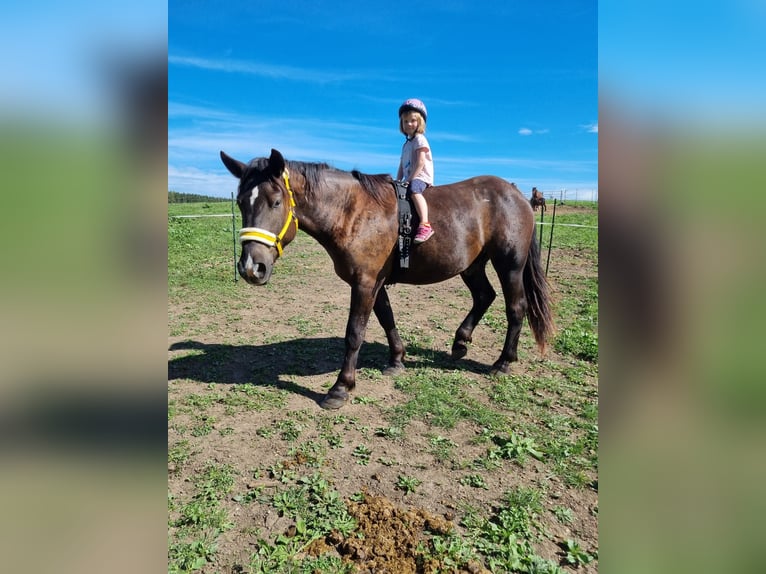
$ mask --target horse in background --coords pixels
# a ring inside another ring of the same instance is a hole
[[[532,189],[532,196],[530,200],[531,205],[534,211],[537,211],[538,207],[541,207],[543,212],[547,211],[546,210],[546,202],[543,194],[534,187]]]

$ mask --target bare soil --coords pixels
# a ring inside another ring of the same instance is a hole
[[[466,531],[459,522],[469,509],[487,517],[500,502],[504,493],[517,486],[532,486],[544,490],[546,512],[539,518],[543,535],[534,544],[537,554],[561,564],[566,571],[576,571],[562,562],[563,553],[557,541],[576,539],[590,552],[598,549],[598,508],[597,475],[590,473],[591,485],[577,488],[567,485],[543,463],[531,457],[522,465],[507,461],[501,469],[481,471],[488,488],[476,488],[459,483],[461,478],[476,472],[466,465],[486,452],[488,446],[475,440],[480,429],[462,422],[452,429],[430,427],[427,421],[412,421],[397,440],[376,436],[376,429],[390,427],[386,409],[406,401],[406,395],[394,387],[394,379],[380,375],[388,357],[384,333],[372,316],[360,356],[355,398],[338,411],[324,412],[316,404],[336,378],[341,360],[350,289],[335,275],[328,255],[308,237],[300,246],[287,246],[284,260],[303,254],[297,273],[279,273],[283,260],[278,261],[269,287],[257,288],[238,282],[251,302],[222,316],[193,298],[169,304],[169,322],[186,324],[169,337],[169,398],[179,404],[190,395],[211,392],[237,384],[249,383],[290,390],[284,409],[249,410],[232,415],[222,404],[212,404],[205,412],[214,430],[205,436],[192,436],[188,431],[200,422],[191,414],[179,411],[168,431],[169,446],[188,440],[192,454],[182,466],[169,465],[169,494],[181,499],[193,490],[189,478],[210,462],[232,465],[238,472],[232,494],[260,490],[269,495],[283,486],[264,470],[278,464],[301,475],[321,470],[344,499],[363,537],[332,535],[314,542],[304,550],[310,556],[332,551],[355,564],[358,572],[401,574],[444,571],[444,564],[417,564],[415,550],[426,535]],[[442,369],[467,374],[476,381],[475,397],[488,401],[481,388],[491,383],[487,371],[499,354],[505,332],[479,325],[466,358],[453,364],[449,357],[454,332],[470,306],[470,296],[459,277],[439,284],[422,287],[395,285],[388,289],[398,326],[408,348],[407,368],[417,368],[427,357]],[[294,523],[267,504],[240,504],[230,500],[223,501],[235,526],[218,537],[217,561],[203,568],[202,572],[243,572],[259,538],[272,541],[280,534],[289,535]],[[321,440],[315,417],[343,417],[346,423],[334,421],[333,428],[343,433],[342,447],[328,449],[319,469],[307,468],[301,454],[288,454],[293,445]],[[554,296],[573,277],[596,277],[596,264],[576,252],[558,254],[551,264],[549,279]],[[526,324],[520,338],[520,361],[514,365],[514,373],[540,377],[550,373],[550,365],[573,362],[551,350],[546,358],[540,358]],[[257,431],[272,428],[289,418],[300,426],[300,437],[293,443]],[[436,458],[428,438],[438,434],[456,444],[451,461]],[[415,492],[406,493],[396,486],[399,476],[412,476],[421,481]],[[549,510],[555,505],[572,509],[573,523],[561,524]],[[359,444],[373,450],[367,465],[362,464],[352,453]],[[489,573],[484,564],[469,563],[454,572]],[[309,345],[321,345],[326,352],[307,361],[304,354]],[[597,561],[577,568],[577,572],[597,572]],[[490,308],[502,318],[502,294]],[[550,408],[569,415],[568,408],[553,401]],[[359,491],[366,494],[362,503],[351,499]],[[497,292],[501,292],[490,270],[488,274]],[[595,394],[597,380],[587,381]],[[528,413],[518,413],[519,420],[528,420]]]

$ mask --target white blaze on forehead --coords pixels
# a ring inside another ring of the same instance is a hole
[[[252,208],[258,196],[259,191],[257,186],[255,186],[251,191],[250,200],[250,204]]]

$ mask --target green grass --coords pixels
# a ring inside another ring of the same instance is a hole
[[[333,555],[309,556],[306,545],[334,530],[356,537],[356,524],[347,512],[347,501],[364,499],[359,492],[344,499],[333,481],[348,481],[337,470],[353,464],[354,474],[380,475],[379,487],[420,506],[432,503],[421,469],[438,467],[463,494],[492,496],[491,504],[469,506],[470,498],[456,512],[459,529],[447,534],[427,534],[418,547],[419,559],[438,561],[445,572],[465,570],[471,560],[495,572],[564,573],[598,559],[598,550],[587,546],[572,528],[593,516],[577,515],[553,490],[573,495],[597,490],[598,458],[598,280],[590,274],[559,273],[555,264],[562,255],[594,263],[599,253],[595,229],[555,227],[549,279],[554,283],[557,335],[545,360],[533,358],[527,332],[522,333],[520,352],[524,373],[490,377],[466,362],[454,369],[439,355],[457,326],[448,319],[430,319],[422,330],[399,317],[401,335],[411,353],[408,371],[391,379],[370,366],[359,368],[356,394],[347,409],[336,412],[286,408],[296,389],[303,385],[302,372],[278,373],[268,361],[279,353],[285,364],[312,365],[327,359],[327,341],[313,339],[326,327],[320,315],[345,315],[348,309],[321,302],[304,314],[292,306],[279,318],[281,333],[262,332],[256,342],[235,331],[243,309],[254,308],[254,288],[233,280],[232,224],[230,218],[168,219],[168,296],[173,309],[168,328],[174,338],[198,340],[208,333],[223,339],[222,348],[190,348],[178,361],[194,368],[168,385],[168,479],[168,562],[168,572],[222,571],[232,565],[220,552],[225,540],[240,539],[248,544],[245,557],[233,570],[245,573],[351,574],[353,566]],[[312,274],[328,257],[314,241],[301,232],[275,268],[275,280],[257,292],[264,297],[277,297],[279,279],[310,292]],[[219,442],[263,452],[264,458],[246,465],[233,458],[226,464],[201,457],[203,446]],[[248,366],[253,383],[231,384],[230,363],[239,357],[225,346],[250,346],[259,360]],[[475,341],[489,333],[502,341],[506,327],[503,305],[493,304],[477,329]],[[229,213],[229,204],[170,204],[169,214]],[[290,521],[290,534],[262,531],[263,522],[242,522],[242,516],[277,516]],[[597,211],[584,205],[575,214],[557,214],[555,222],[597,226]],[[555,562],[538,556],[535,546],[546,537],[561,548]],[[374,398],[369,390],[377,385],[394,387],[398,398]],[[512,476],[522,482],[518,487],[492,492],[500,477]],[[331,373],[312,382],[312,391],[325,392],[335,375]],[[233,423],[250,415],[258,422],[245,430]],[[546,529],[545,522],[569,533],[553,538]],[[416,457],[402,456],[402,448],[417,448]],[[550,226],[544,226],[544,262]],[[424,305],[444,305],[434,295]],[[551,222],[550,205],[544,221]],[[257,384],[265,378],[274,384]]]
[[[396,378],[395,387],[409,395],[407,401],[390,409],[389,416],[394,426],[405,427],[414,417],[432,426],[448,429],[454,428],[459,421],[469,421],[480,427],[496,428],[504,424],[505,416],[487,407],[468,392],[475,384],[475,380],[462,373],[450,373],[437,369],[426,368],[412,370]]]
[[[477,549],[486,557],[488,567],[494,572],[528,572],[533,564],[546,562],[536,555],[533,546],[533,541],[542,535],[539,520],[543,510],[542,500],[545,493],[537,489],[522,487],[518,487],[505,493],[502,504],[495,509],[488,518],[479,518],[471,515],[464,521],[464,525],[475,540]]]
[[[586,256],[593,256],[597,254],[598,240],[598,212],[593,205],[586,202],[567,202],[567,207],[578,206],[578,210],[573,213],[562,213],[558,208],[554,220],[552,202],[548,207],[548,211],[544,214],[543,224],[540,225],[539,213],[536,217],[537,225],[537,237],[539,242],[540,232],[542,228],[542,245],[543,253],[546,257],[549,245],[553,249],[567,249],[576,250]],[[551,241],[551,227],[553,227],[552,243]]]
[[[168,552],[169,572],[191,572],[199,569],[209,562],[214,560],[217,549],[216,538],[222,533],[233,528],[234,524],[230,520],[228,512],[221,504],[222,499],[231,491],[234,481],[235,471],[232,466],[209,463],[194,478],[194,492],[191,498],[183,502],[172,501],[172,511],[169,520],[171,539]]]

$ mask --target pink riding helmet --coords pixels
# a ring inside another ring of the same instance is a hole
[[[404,101],[404,103],[400,106],[399,111],[399,117],[401,117],[402,113],[406,111],[415,111],[420,113],[423,117],[427,123],[427,110],[425,104],[420,100],[415,98],[411,98]]]

